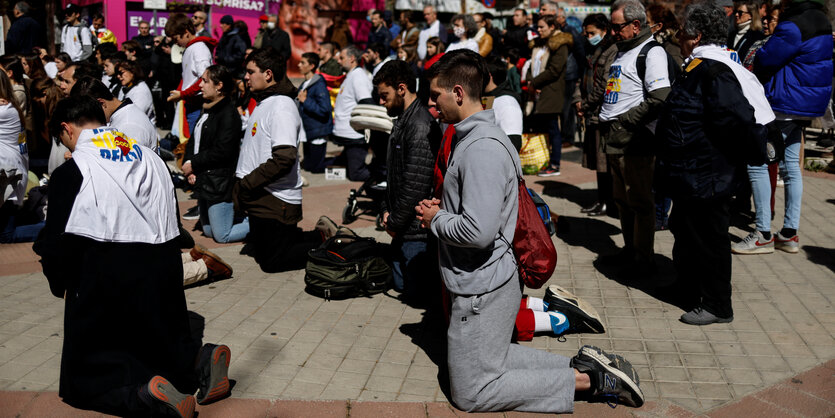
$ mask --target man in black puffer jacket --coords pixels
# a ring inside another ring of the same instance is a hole
[[[387,156],[387,196],[383,205],[384,221],[387,232],[392,236],[394,285],[395,289],[402,292],[406,298],[414,297],[419,290],[417,280],[432,276],[432,272],[437,273],[435,252],[429,250],[429,237],[426,229],[421,228],[414,211],[421,200],[431,197],[434,159],[442,134],[439,126],[426,107],[416,97],[416,77],[409,64],[403,61],[390,61],[381,68],[372,81],[377,89],[380,103],[385,106],[389,115],[398,118],[395,122],[390,137]]]

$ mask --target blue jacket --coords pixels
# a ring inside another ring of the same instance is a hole
[[[773,35],[755,55],[754,72],[764,84],[766,96],[775,112],[802,117],[822,117],[830,100],[833,74],[832,55],[833,51],[832,28],[820,5],[815,2],[802,2],[790,7],[783,15]]]
[[[320,74],[315,74],[304,90],[307,92],[307,98],[303,104],[297,98],[296,100],[308,141],[318,138],[323,137],[331,134],[333,129],[333,118],[330,97],[324,78]]]

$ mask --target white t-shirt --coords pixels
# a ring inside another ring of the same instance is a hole
[[[155,124],[155,115],[153,103],[153,98],[150,89],[144,81],[141,81],[130,89],[125,95],[125,97],[131,99],[134,105],[138,107],[145,114],[152,124]]]
[[[518,102],[512,96],[506,95],[504,96],[495,97],[492,105],[498,126],[508,135],[521,135],[523,131],[523,117],[522,110]]]
[[[196,42],[184,50],[182,61],[182,90],[186,89],[195,83],[202,76],[204,71],[212,64],[212,55],[209,49],[204,42]]]
[[[479,52],[478,43],[473,39],[468,39],[465,41],[460,41],[453,43],[446,48],[446,52],[449,52],[460,49],[468,49],[472,51],[477,53]]]
[[[209,114],[204,112],[201,115],[195,125],[195,126],[192,138],[194,139],[194,146],[193,153],[196,155],[199,151],[202,134],[202,129],[205,122],[208,118]]]
[[[8,177],[20,176],[19,180],[3,186],[3,202],[10,200],[19,206],[23,204],[28,180],[28,152],[25,133],[17,111],[11,103],[0,106],[0,171],[4,171]]]
[[[292,99],[282,95],[275,95],[265,99],[258,104],[249,118],[242,142],[235,175],[239,178],[243,178],[272,157],[272,149],[278,146],[287,145],[298,148],[301,140],[305,138],[305,134],[297,107]],[[293,168],[288,174],[264,188],[275,197],[290,204],[302,204],[302,180],[299,173],[300,167],[297,157]]]
[[[333,134],[340,137],[354,139],[364,138],[363,134],[358,132],[351,128],[350,123],[350,119],[351,113],[361,99],[372,98],[372,92],[373,86],[365,70],[358,66],[348,73],[340,88],[340,91],[336,98],[334,108],[334,125]]]
[[[84,26],[77,26],[65,25],[62,30],[62,45],[61,50],[69,55],[72,61],[79,61],[83,54],[83,46],[93,47],[92,34],[88,28]]]
[[[135,140],[140,144],[158,152],[159,134],[155,127],[150,121],[144,112],[140,108],[133,104],[127,104],[119,108],[111,115],[109,125]]]
[[[427,48],[426,43],[429,38],[439,36],[439,29],[440,23],[437,19],[433,24],[428,27],[420,31],[419,38],[417,48],[417,52],[421,60],[425,59],[427,52]]]
[[[104,242],[134,242],[154,244],[166,243],[179,235],[174,188],[167,166],[152,150],[139,144],[135,140],[112,128],[101,127],[94,129],[87,129],[81,132],[73,152],[73,158],[83,178],[81,186],[74,203],[66,227],[66,232]]]
[[[637,58],[643,46],[652,41],[652,36],[644,42],[627,52],[619,52],[609,70],[609,77],[602,107],[599,118],[603,121],[615,120],[619,116],[644,101],[644,86],[648,92],[662,88],[670,87],[666,51],[661,47],[654,47],[648,51],[646,59],[646,70],[644,80],[639,80],[637,69]]]

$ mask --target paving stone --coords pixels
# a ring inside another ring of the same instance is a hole
[[[282,400],[274,402],[267,414],[268,417],[285,417],[310,416],[314,413],[316,417],[327,418],[343,418],[348,416],[348,404],[344,401],[321,402],[299,401],[292,401]]]

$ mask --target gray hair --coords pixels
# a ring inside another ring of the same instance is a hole
[[[18,10],[21,14],[25,15],[29,14],[31,9],[29,4],[23,1],[22,1],[15,4],[14,8]]]
[[[358,64],[360,61],[363,53],[359,48],[354,45],[348,45],[342,49],[342,54],[344,54],[353,57],[356,61]]]
[[[478,25],[476,24],[472,15],[466,14],[460,14],[453,16],[450,22],[454,24],[456,21],[461,20],[466,32],[467,39],[472,39],[478,33],[479,29]]]
[[[611,13],[623,9],[623,11],[625,22],[632,22],[638,20],[642,27],[646,25],[646,8],[637,0],[617,0],[611,7]]]
[[[687,36],[692,38],[701,35],[700,45],[723,45],[727,42],[728,24],[728,20],[722,7],[719,6],[712,2],[707,2],[703,3],[693,3],[686,7],[684,21],[682,29]]]

